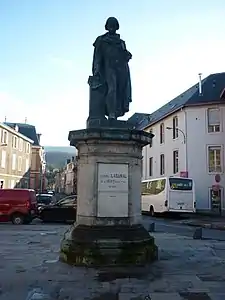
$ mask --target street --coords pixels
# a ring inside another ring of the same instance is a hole
[[[174,219],[174,218],[151,217],[144,214],[143,219],[143,223],[147,230],[149,228],[149,224],[154,223],[155,223],[155,231],[158,232],[162,232],[173,233],[178,234],[183,236],[192,237],[194,232],[197,229],[194,227],[190,227],[182,224],[182,218],[183,217]],[[212,239],[220,241],[225,241],[225,231],[203,228],[202,230],[204,239]]]
[[[99,270],[72,267],[58,261],[58,254],[61,238],[69,226],[60,224],[43,224],[37,221],[30,225],[15,226],[11,224],[0,224],[0,237],[1,241],[0,248],[1,257],[0,266],[0,300],[75,300],[87,299],[98,300],[128,300],[132,299],[139,300],[149,299],[154,300],[220,300],[225,299],[225,289],[224,285],[225,279],[224,271],[225,257],[225,241],[225,232],[212,230],[204,230],[205,240],[193,240],[192,236],[195,228],[181,225],[177,219],[151,218],[143,215],[144,226],[148,227],[151,222],[155,222],[155,231],[153,235],[159,248],[160,260],[146,269],[123,269],[118,271],[107,269]]]

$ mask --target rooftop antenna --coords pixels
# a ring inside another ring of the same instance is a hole
[[[27,117],[25,117],[25,125],[27,122]]]
[[[199,75],[199,94],[201,97],[202,93],[202,73],[197,74]]]

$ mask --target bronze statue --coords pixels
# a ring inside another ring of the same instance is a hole
[[[131,87],[130,72],[128,64],[129,61],[132,57],[131,53],[127,51],[125,43],[116,32],[119,28],[119,23],[117,19],[113,17],[111,17],[106,20],[105,28],[108,32],[98,37],[94,43],[94,51],[92,71],[93,75],[89,77],[90,93],[90,112],[89,119],[91,116],[92,112],[99,117],[104,119],[107,115],[109,120],[115,120],[129,111],[129,105],[132,100],[131,97]]]

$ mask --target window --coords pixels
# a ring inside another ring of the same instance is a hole
[[[164,129],[164,123],[160,124],[160,144],[163,144],[165,140],[164,135],[164,131],[165,127]]]
[[[220,132],[220,110],[216,108],[210,108],[212,109],[208,109],[207,113],[208,125],[208,131],[209,133],[214,132]]]
[[[173,119],[173,139],[179,138],[178,137],[178,118],[176,115]]]
[[[22,157],[19,157],[18,160],[18,170],[21,171],[22,169]]]
[[[2,150],[1,155],[1,167],[4,168],[6,167],[6,151]]]
[[[179,155],[178,150],[174,150],[176,151],[173,151],[173,172],[174,174],[178,173],[179,167]]]
[[[149,160],[149,176],[152,176],[153,174],[153,157],[150,157]]]
[[[26,153],[29,154],[30,152],[30,144],[28,142],[26,145]]]
[[[169,178],[170,189],[171,188],[173,190],[192,190],[192,187],[193,183],[191,179],[172,178]]]
[[[20,137],[19,142],[19,151],[23,151],[23,141]]]
[[[152,139],[150,144],[149,145],[150,149],[151,148],[153,143],[153,139]],[[153,134],[153,129],[151,129],[150,128],[149,133]]]
[[[1,140],[1,144],[7,144],[8,140],[8,136],[7,131],[3,130],[2,129]]]
[[[4,187],[4,180],[0,180],[0,189],[3,189]]]
[[[164,175],[165,173],[165,158],[164,154],[161,154],[160,157],[160,175]]]
[[[165,189],[166,179],[158,179],[160,180],[156,180],[150,181],[142,182],[142,195],[156,195],[164,191]]]
[[[55,202],[55,198],[51,195],[41,195],[41,194],[37,196],[37,200],[38,204],[41,204],[48,205],[54,202]]]
[[[208,149],[208,167],[209,173],[220,172],[218,173],[222,172],[222,162],[221,158],[222,154],[221,148],[223,148],[220,146],[209,146]]]
[[[75,200],[77,199],[73,197],[72,199],[66,199],[57,203],[61,206],[74,206],[75,205],[77,201]]]
[[[15,136],[13,136],[12,139],[12,147],[16,149],[18,148],[18,138]]]
[[[13,154],[12,157],[12,170],[16,170],[16,154]]]

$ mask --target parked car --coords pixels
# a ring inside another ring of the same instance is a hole
[[[10,221],[16,225],[25,224],[29,224],[33,219],[37,217],[38,212],[37,207],[37,201],[35,191],[30,189],[0,189],[0,222],[6,222]]]
[[[47,206],[40,207],[39,212],[39,218],[44,222],[74,222],[76,219],[77,198],[76,196],[75,196],[68,196],[58,201],[54,204],[51,204]]]
[[[50,194],[36,194],[38,209],[40,209],[40,207],[52,204],[55,204],[56,202],[56,197],[55,199],[54,195]]]
[[[54,195],[55,197],[55,191],[51,190],[50,190],[46,193]]]

